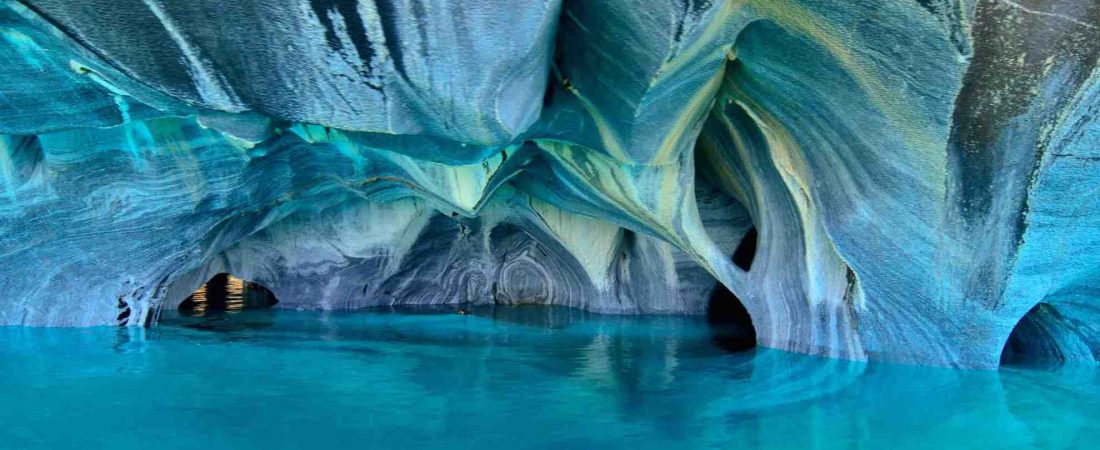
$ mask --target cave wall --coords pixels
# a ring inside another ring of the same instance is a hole
[[[278,307],[340,309],[399,304],[481,303],[566,305],[605,313],[702,313],[719,282],[744,303],[764,346],[827,356],[971,367],[995,367],[1014,327],[1038,304],[1051,305],[1078,332],[1020,333],[1013,339],[1048,339],[1018,348],[1052,348],[1072,335],[1073,359],[1096,361],[1098,309],[1100,278],[1100,3],[1090,0],[869,0],[838,3],[824,0],[445,1],[411,0],[180,1],[158,0],[0,0],[0,280],[0,325],[147,325],[218,271],[264,283],[281,299]],[[759,244],[750,270],[740,269],[730,258],[751,229]]]

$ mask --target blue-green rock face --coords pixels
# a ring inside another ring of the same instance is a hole
[[[976,367],[996,367],[1007,341],[1012,355],[1096,361],[1100,354],[1100,4],[1092,0],[614,0],[288,0],[0,0],[0,325],[148,325],[214,274],[225,271],[265,285],[279,297],[278,307],[336,309],[397,304],[485,303],[566,305],[607,313],[704,313],[715,290],[731,290],[750,313],[761,345],[826,356]]]

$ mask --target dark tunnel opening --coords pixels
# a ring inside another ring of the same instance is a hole
[[[1057,335],[1061,317],[1056,308],[1052,305],[1045,303],[1039,303],[1026,313],[1015,326],[1009,336],[1002,351],[1000,361],[1000,365],[1056,365],[1065,362],[1066,357],[1060,347]]]
[[[740,299],[721,283],[717,283],[708,300],[706,319],[710,327],[714,344],[718,347],[729,352],[743,352],[753,348],[757,345],[756,332],[750,315]]]
[[[238,278],[226,273],[219,273],[205,283],[179,305],[178,310],[183,316],[202,317],[210,314],[223,313],[232,313],[246,310],[265,309],[270,308],[279,302],[272,292],[260,284]]]
[[[732,257],[733,263],[743,270],[748,271],[750,270],[756,254],[758,235],[754,225],[744,236],[738,246]]]

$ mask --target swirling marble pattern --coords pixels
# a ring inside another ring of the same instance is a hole
[[[452,2],[440,0],[171,1],[167,0],[0,0],[0,272],[0,325],[149,325],[213,274],[226,271],[266,285],[279,297],[279,307],[333,309],[402,304],[554,304],[610,313],[704,313],[713,290],[725,287],[745,304],[762,345],[810,354],[968,367],[996,367],[1004,347],[1039,358],[1100,361],[1100,195],[1100,5],[1091,0],[869,0],[839,3],[822,0],[549,0]],[[750,266],[731,259],[750,238],[758,244]]]

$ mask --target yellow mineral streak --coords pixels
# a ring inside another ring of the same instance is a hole
[[[904,102],[905,96],[898,95],[898,80],[887,80],[870,69],[876,65],[854,50],[862,47],[858,36],[849,29],[837,27],[794,2],[771,0],[749,0],[752,8],[785,29],[804,35],[830,52],[859,85],[867,97],[899,133],[912,150],[929,154],[942,155],[947,136],[944,128],[928,122],[927,118],[932,116],[913,110],[912,105]],[[927,160],[941,168],[947,164],[941,156],[936,156]]]
[[[369,159],[382,158],[405,171],[405,177],[376,176],[369,173],[356,173],[369,181],[396,181],[426,198],[440,202],[439,209],[443,211],[458,211],[467,216],[474,216],[485,200],[490,181],[499,171],[507,159],[518,151],[520,144],[509,146],[480,163],[455,166],[423,160],[384,149],[369,147],[351,140],[345,133],[318,125],[298,124],[290,129],[309,143],[326,143],[334,145],[343,155],[356,162],[358,172],[369,168]]]
[[[655,166],[645,165],[625,165],[590,149],[553,141],[538,141],[539,146],[560,163],[562,167],[586,185],[600,200],[613,205],[633,220],[649,229],[640,231],[647,234],[654,233],[661,239],[679,248],[713,275],[724,281],[731,281],[731,265],[706,233],[699,218],[692,185],[681,186],[682,171],[694,166],[681,163]]]
[[[844,296],[832,291],[846,284],[843,268],[848,265],[836,248],[823,223],[812,195],[814,183],[801,147],[781,123],[768,113],[744,101],[738,101],[738,105],[742,107],[753,120],[761,131],[767,142],[770,155],[786,186],[791,198],[795,202],[800,219],[805,248],[805,263],[807,268],[808,284],[812,292],[806,292],[811,304],[816,305],[827,302],[837,302]]]
[[[530,198],[530,205],[553,235],[574,255],[596,287],[600,289],[611,288],[611,280],[609,270],[617,254],[618,242],[622,235],[621,228],[608,222],[568,212],[536,198]]]

